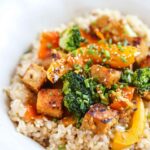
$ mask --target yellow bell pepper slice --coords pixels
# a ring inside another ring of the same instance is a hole
[[[126,131],[122,132],[116,132],[116,133],[113,140],[112,145],[112,149],[115,150],[121,150],[139,141],[139,140],[143,134],[144,130],[146,117],[145,112],[143,100],[138,96],[136,98],[137,105],[136,103],[137,107],[137,109],[134,114],[133,117],[131,128]]]

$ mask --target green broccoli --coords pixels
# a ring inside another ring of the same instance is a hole
[[[122,75],[121,78],[122,81],[129,84],[130,85],[137,87],[137,89],[139,93],[143,93],[145,91],[150,91],[150,68],[141,68],[143,69],[138,69],[134,72],[129,69],[124,70]]]
[[[138,69],[134,72],[132,80],[133,80],[133,85],[137,87],[138,87],[139,92],[150,91],[150,68],[141,68],[143,69]]]
[[[63,92],[65,96],[64,97],[64,106],[79,119],[84,116],[84,115],[92,104],[94,104],[97,98],[98,100],[98,96],[96,92],[96,87],[98,83],[92,79],[91,78],[87,79],[84,77],[71,71],[72,72],[70,72],[63,76]]]
[[[133,71],[129,69],[125,69],[121,75],[122,82],[123,80],[126,84],[127,83],[131,84],[132,83]]]
[[[63,32],[61,38],[60,36],[59,46],[65,50],[68,51],[72,51],[77,49],[78,47],[79,49],[80,43],[80,42],[84,42],[85,40],[86,39],[82,38],[79,30],[79,27],[75,25],[67,29]]]

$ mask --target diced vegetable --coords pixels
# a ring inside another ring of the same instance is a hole
[[[61,89],[43,89],[38,92],[37,103],[37,105],[36,105],[38,113],[39,113],[50,116],[51,117],[61,118],[63,113],[62,105],[63,101],[63,96],[60,90]]]
[[[64,126],[75,125],[77,121],[73,116],[69,116],[65,117],[61,120],[64,125]]]
[[[133,77],[133,82],[132,80],[133,84],[134,85],[140,88],[140,90],[145,90],[143,91],[148,90],[150,90],[150,68],[145,68],[141,69],[138,69],[134,72]]]
[[[42,65],[46,71],[49,67],[50,65],[50,64],[65,57],[66,54],[62,51],[60,50],[52,49],[51,48],[49,57],[46,58],[41,60],[40,63],[40,65]]]
[[[130,145],[134,144],[139,141],[139,140],[142,136],[144,131],[145,123],[146,119],[144,106],[143,100],[141,98],[137,96],[136,99],[136,103],[137,109],[134,113],[132,121],[132,125],[131,126],[128,130],[123,132],[119,131],[116,132],[113,139],[112,144],[112,149],[115,150],[121,150],[130,146]]]
[[[35,64],[31,64],[28,68],[23,77],[22,80],[27,86],[33,90],[33,91],[38,92],[38,91],[47,79],[46,76],[46,71],[43,69],[44,68]]]
[[[91,76],[98,79],[98,81],[104,85],[108,88],[111,88],[111,86],[118,82],[120,78],[121,74],[121,72],[114,69],[108,68],[98,65],[93,65],[91,68]]]
[[[81,28],[80,30],[81,36],[86,39],[87,42],[82,43],[80,44],[85,45],[93,43],[98,43],[98,38],[97,37],[92,35],[90,32],[82,30]]]
[[[97,93],[98,93],[100,98],[100,102],[105,105],[109,105],[110,101],[109,102],[108,92],[105,86],[104,86],[100,84],[97,86]]]
[[[130,86],[126,87],[125,87],[121,89],[117,89],[115,92],[111,93],[111,97],[110,95],[112,101],[113,101],[110,106],[112,109],[121,110],[125,109],[123,108],[134,107],[133,103],[130,101],[132,100],[135,88],[133,87],[128,87]]]
[[[129,69],[124,69],[122,74],[121,75],[121,79],[123,82],[131,84],[132,82],[133,75],[133,71]]]
[[[67,51],[72,51],[77,49],[78,48],[79,48],[81,42],[85,41],[84,40],[81,36],[80,31],[78,26],[75,25],[65,30],[62,34],[60,38],[59,45],[60,47]]]
[[[77,118],[79,119],[84,116],[84,115],[92,104],[96,101],[98,97],[95,96],[97,96],[96,91],[96,85],[97,85],[96,81],[95,81],[91,79],[86,79],[82,76],[73,72],[68,72],[63,78],[63,92],[65,96],[64,97],[64,105],[68,110],[70,112]]]
[[[117,116],[117,111],[115,110],[111,110],[110,108],[108,109],[105,105],[99,104],[94,104],[90,109],[85,115],[83,119],[82,126],[80,126],[84,129],[87,129],[92,131],[97,134],[102,133],[107,133],[110,128],[116,123],[117,123],[118,115]]]
[[[47,71],[47,78],[53,83],[57,82],[60,77],[61,77],[70,70],[72,70],[72,68],[67,62],[65,57],[61,59],[56,61],[53,61]]]
[[[59,46],[58,42],[59,44],[59,33],[57,32],[44,32],[41,34],[40,41],[40,47],[39,51],[38,56],[40,59],[44,59],[50,56],[51,52],[52,47],[53,48],[57,48]]]
[[[37,114],[36,107],[36,105],[34,104],[30,105],[32,104],[28,104],[27,103],[26,108],[27,109],[24,115],[23,119],[27,122],[33,121],[35,119],[43,117],[42,116]]]
[[[144,93],[142,92],[150,91],[150,68],[146,67],[148,68],[143,68],[135,70],[135,72],[132,72],[130,69],[129,71],[125,70],[122,75],[122,81],[130,84],[131,85],[135,86],[138,90],[139,93],[142,94]],[[128,80],[128,77],[130,77],[130,80]]]

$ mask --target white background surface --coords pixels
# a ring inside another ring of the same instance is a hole
[[[12,123],[9,119],[7,113],[7,107],[4,94],[3,95],[2,89],[8,85],[10,77],[19,58],[21,54],[25,51],[32,41],[36,36],[38,32],[45,28],[53,27],[66,22],[72,18],[79,15],[86,13],[92,9],[97,8],[107,8],[120,10],[124,13],[128,13],[132,14],[137,15],[146,23],[150,25],[150,0],[0,0],[0,150],[40,150],[43,148],[28,138],[16,132],[14,127]]]

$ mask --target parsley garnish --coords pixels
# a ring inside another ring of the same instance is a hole
[[[121,43],[119,41],[117,45],[117,46],[120,51],[124,51],[124,50]]]
[[[121,58],[122,62],[126,63],[127,61],[125,57],[123,56],[121,56]]]
[[[52,44],[50,43],[48,43],[47,46],[48,49],[52,48]]]

